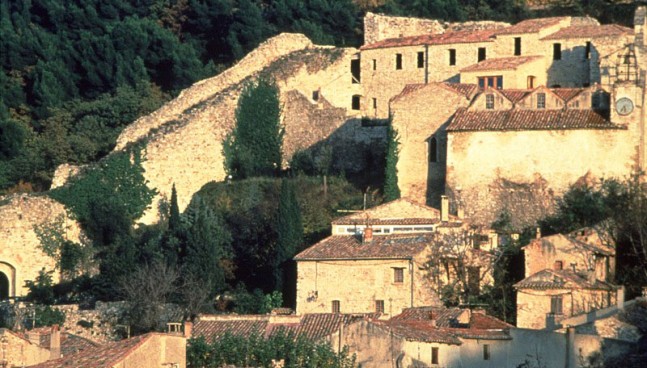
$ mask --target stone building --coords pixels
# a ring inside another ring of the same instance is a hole
[[[600,241],[601,237],[593,235],[593,229],[584,229],[568,235],[559,234],[536,238],[523,248],[525,259],[525,278],[514,286],[517,291],[517,326],[522,328],[543,329],[555,329],[561,326],[564,319],[617,305],[624,302],[624,294],[621,289],[611,283],[613,275],[611,271],[615,265],[615,250],[612,244],[608,244]]]
[[[369,210],[344,217],[333,222],[333,235],[312,246],[295,256],[297,264],[297,314],[330,312],[335,313],[378,313],[393,317],[405,308],[440,304],[440,291],[444,285],[455,285],[457,290],[477,293],[482,285],[491,282],[492,258],[490,251],[496,247],[496,236],[472,229],[458,217],[449,216],[449,202],[445,197],[440,210],[417,204],[407,199],[400,199]],[[338,280],[349,280],[343,284]]]

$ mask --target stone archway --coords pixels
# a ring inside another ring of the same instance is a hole
[[[5,300],[16,296],[15,282],[16,274],[16,269],[10,264],[4,261],[0,261],[0,300]]]
[[[9,298],[10,294],[9,295],[10,285],[9,278],[2,272],[0,272],[0,301],[5,300]]]

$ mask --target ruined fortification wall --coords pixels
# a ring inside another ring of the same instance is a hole
[[[22,194],[1,199],[0,214],[0,271],[9,279],[10,287],[9,292],[10,296],[24,296],[28,291],[24,286],[26,280],[35,280],[40,270],[44,268],[48,271],[56,269],[56,261],[44,253],[40,246],[40,242],[34,230],[34,226],[51,223],[61,216],[64,220],[63,229],[65,238],[78,243],[80,235],[80,228],[76,222],[67,217],[65,209],[63,205],[45,196],[33,196]],[[57,271],[54,276],[55,281],[59,280],[59,275]]]

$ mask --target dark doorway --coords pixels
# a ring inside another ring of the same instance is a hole
[[[1,272],[0,273],[0,300],[5,300],[9,298],[9,280],[5,274]]]

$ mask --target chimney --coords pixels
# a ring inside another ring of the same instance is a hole
[[[559,260],[555,261],[554,260],[553,270],[558,271],[562,270],[563,268],[563,262]]]
[[[184,337],[187,338],[191,338],[192,336],[193,323],[189,321],[185,321],[184,324]]]
[[[541,229],[542,228],[538,227],[536,229],[536,239],[540,239],[541,237]]]
[[[364,230],[363,237],[363,243],[368,243],[372,241],[373,237],[373,232],[372,227],[368,226],[366,226]]]
[[[445,222],[449,221],[449,200],[447,196],[443,195],[441,197],[441,222]]]
[[[457,217],[462,220],[463,219],[465,218],[465,212],[464,207],[461,202],[460,204],[459,202],[457,209]]]
[[[50,345],[50,360],[57,359],[61,357],[61,339],[59,327],[57,324],[51,326]]]
[[[617,308],[618,310],[622,310],[624,309],[625,295],[625,287],[621,285],[617,291]]]

